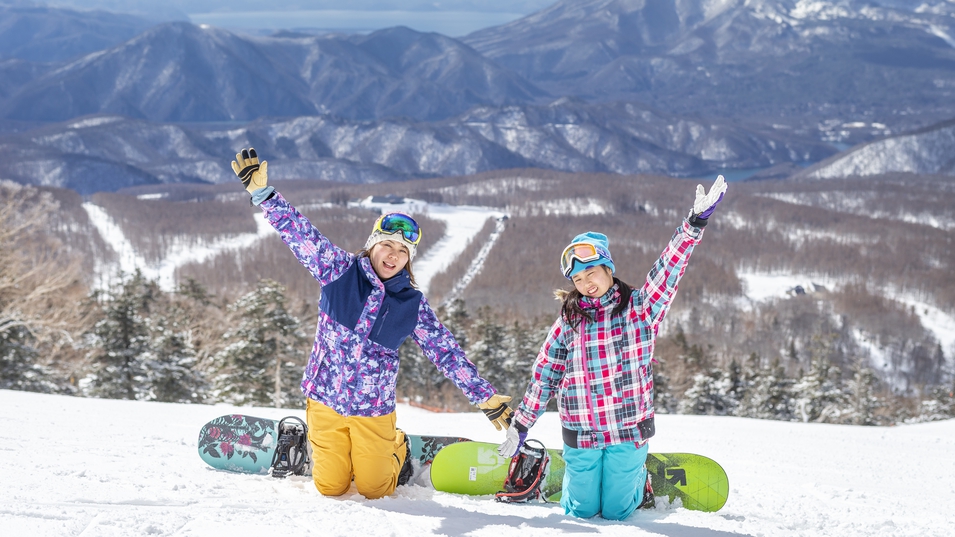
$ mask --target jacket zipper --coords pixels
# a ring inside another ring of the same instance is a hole
[[[373,337],[377,340],[384,325],[387,315],[390,310],[390,307],[386,307],[381,313],[380,318],[378,325],[378,329]]]

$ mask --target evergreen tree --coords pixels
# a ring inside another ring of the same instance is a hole
[[[936,387],[932,392],[931,398],[922,402],[919,414],[915,421],[925,422],[945,420],[955,418],[955,377],[952,381],[944,385]]]
[[[847,390],[850,397],[850,406],[848,418],[849,423],[857,425],[877,425],[879,420],[876,414],[877,409],[883,407],[883,402],[876,396],[875,391],[877,380],[872,370],[864,363],[863,359],[858,359],[853,365],[853,378],[848,382]]]
[[[146,369],[142,356],[149,350],[150,340],[146,318],[160,291],[156,282],[148,281],[138,269],[131,278],[122,280],[118,287],[107,292],[103,309],[104,316],[93,328],[93,350],[89,356],[91,368],[82,384],[87,394],[97,397],[136,400],[142,395]]]
[[[786,377],[785,371],[778,358],[767,368],[759,367],[758,357],[754,353],[751,357],[748,376],[750,386],[737,411],[737,415],[743,417],[789,421],[793,418],[793,406],[791,390],[792,381]]]
[[[515,321],[511,326],[508,334],[510,352],[510,356],[505,368],[507,381],[505,385],[495,388],[512,396],[514,400],[511,406],[516,408],[526,390],[532,374],[533,366],[546,335],[547,328],[535,330],[532,325],[524,325]]]
[[[430,399],[432,382],[446,381],[442,375],[440,379],[435,379],[432,373],[437,371],[424,355],[412,338],[407,338],[398,349],[400,367],[397,381],[396,392],[399,397],[405,397],[420,403],[424,403],[426,399]]]
[[[191,403],[202,402],[205,396],[206,384],[204,377],[197,368],[195,351],[192,345],[184,310],[174,303],[167,314],[158,317],[151,329],[151,342],[149,351],[144,354],[144,364],[146,373],[144,383],[150,400],[169,402]]]
[[[59,388],[52,373],[38,363],[39,353],[35,346],[35,340],[23,326],[16,326],[0,331],[0,389],[19,390],[46,393],[53,393],[58,392]]]
[[[728,394],[732,399],[738,402],[744,399],[748,388],[748,384],[743,371],[742,367],[734,356],[729,366],[728,379],[729,383]]]
[[[815,355],[810,364],[810,370],[797,381],[793,388],[797,410],[803,422],[812,422],[839,423],[848,406],[848,397],[840,385],[837,369],[833,367],[827,356],[821,353]]]
[[[271,405],[277,407],[303,407],[305,402],[300,390],[301,373],[304,367],[303,350],[305,339],[298,320],[288,312],[284,286],[272,280],[261,280],[255,290],[241,297],[229,307],[233,329],[225,334],[225,339],[234,341],[215,356],[217,369],[213,384],[216,399],[240,405]]]
[[[472,320],[467,311],[465,301],[459,298],[452,301],[450,305],[439,307],[436,313],[438,317],[445,326],[452,334],[462,349],[469,350],[469,345],[468,332],[472,324]]]
[[[670,378],[658,368],[651,368],[654,387],[653,398],[655,413],[668,414],[678,412],[679,404],[670,387]]]
[[[467,354],[469,359],[476,365],[482,377],[500,390],[510,383],[508,363],[513,353],[513,346],[508,345],[508,331],[506,327],[496,322],[490,308],[486,306],[480,309],[477,320],[472,331],[472,340]]]
[[[679,405],[679,412],[685,414],[714,415],[732,415],[738,403],[734,398],[731,390],[732,384],[729,375],[718,369],[714,369],[708,374],[698,374],[694,376],[692,385],[685,393]]]

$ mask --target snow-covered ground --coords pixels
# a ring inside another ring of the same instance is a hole
[[[718,513],[694,512],[660,502],[655,510],[639,511],[623,522],[565,517],[558,505],[504,505],[488,497],[470,497],[438,492],[418,482],[379,500],[367,500],[353,490],[338,498],[320,496],[308,478],[276,479],[215,471],[200,460],[197,449],[198,429],[211,418],[236,411],[265,417],[304,416],[302,411],[85,399],[0,390],[0,526],[4,535],[101,537],[105,536],[409,536],[440,535],[476,537],[586,535],[691,537],[786,536],[952,536],[951,514],[955,500],[955,420],[884,428],[774,422],[738,418],[660,415],[650,451],[687,451],[710,455],[724,466],[730,479],[730,498]],[[438,414],[399,404],[398,426],[412,433],[464,435],[478,440],[499,441],[503,438],[480,413]],[[550,446],[559,446],[559,426],[555,415],[547,413],[530,434]]]

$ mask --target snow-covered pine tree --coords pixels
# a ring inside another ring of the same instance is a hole
[[[918,416],[912,421],[923,422],[945,420],[955,418],[955,377],[950,381],[932,390],[931,397],[921,403]]]
[[[136,270],[129,279],[121,276],[121,282],[115,287],[106,292],[102,303],[103,317],[94,327],[92,333],[93,349],[88,356],[90,367],[86,376],[80,383],[81,388],[89,396],[119,399],[138,399],[142,397],[146,370],[142,355],[149,350],[150,336],[146,318],[160,291],[156,282],[147,280],[140,271]]]
[[[810,365],[810,370],[795,383],[792,390],[794,395],[798,417],[804,422],[840,423],[848,407],[848,396],[841,385],[838,369],[832,366],[831,362],[826,354],[822,352],[814,352]]]
[[[728,394],[738,404],[746,395],[749,385],[743,371],[742,367],[736,358],[734,357],[729,365],[727,374],[729,383]]]
[[[876,395],[877,378],[871,368],[866,364],[864,359],[860,358],[853,363],[852,369],[853,377],[847,384],[847,391],[850,404],[846,422],[857,425],[879,425],[879,420],[876,411],[884,405],[883,401]]]
[[[59,389],[52,373],[38,363],[39,354],[34,344],[34,339],[24,327],[16,326],[0,331],[0,389],[18,390],[45,393],[57,393]]]
[[[652,372],[654,388],[653,397],[655,412],[663,414],[676,413],[679,407],[678,401],[672,392],[670,386],[670,377],[657,369],[659,368],[653,368]]]
[[[304,367],[305,337],[301,332],[299,320],[287,311],[284,286],[272,280],[264,279],[259,282],[255,290],[241,297],[229,307],[232,328],[224,337],[233,342],[215,355],[216,371],[213,381],[213,399],[241,405],[253,404],[280,407],[304,407],[304,401],[299,384]]]
[[[528,385],[532,371],[533,365],[539,351],[541,344],[546,336],[546,327],[542,330],[536,330],[530,325],[525,325],[515,321],[508,329],[507,340],[509,351],[509,356],[504,366],[507,383],[500,386],[494,385],[498,390],[511,396],[515,399],[511,406],[516,408]]]
[[[493,314],[489,307],[485,306],[479,309],[478,316],[473,328],[471,342],[467,354],[469,359],[476,365],[481,376],[500,390],[504,390],[511,380],[507,365],[513,351],[513,347],[508,345],[508,331],[505,326],[497,323]]]
[[[778,356],[768,368],[761,367],[758,355],[753,353],[747,365],[747,370],[745,376],[749,385],[745,396],[740,403],[736,415],[742,417],[790,421],[793,417],[793,404],[791,390],[793,381],[787,378]]]
[[[197,403],[204,401],[207,385],[204,375],[198,370],[195,350],[192,345],[190,328],[184,311],[178,304],[170,304],[166,312],[150,319],[150,347],[143,357],[145,372],[144,386],[147,393],[146,399],[165,402]]]
[[[734,398],[732,391],[732,382],[729,375],[718,369],[714,369],[708,374],[701,373],[694,376],[692,385],[685,393],[679,405],[679,412],[683,414],[716,415],[732,415],[739,403]]]

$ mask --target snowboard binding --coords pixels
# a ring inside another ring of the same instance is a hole
[[[304,475],[310,468],[310,462],[306,423],[294,416],[281,419],[277,427],[278,438],[276,450],[273,456],[270,471],[271,476],[277,478],[283,478],[289,475]]]
[[[545,447],[540,441],[528,439],[516,455],[512,458],[504,485],[504,491],[496,494],[496,501],[508,503],[524,503],[533,500],[547,501],[541,497],[541,488],[545,471],[550,461]],[[532,447],[531,442],[537,445]]]

